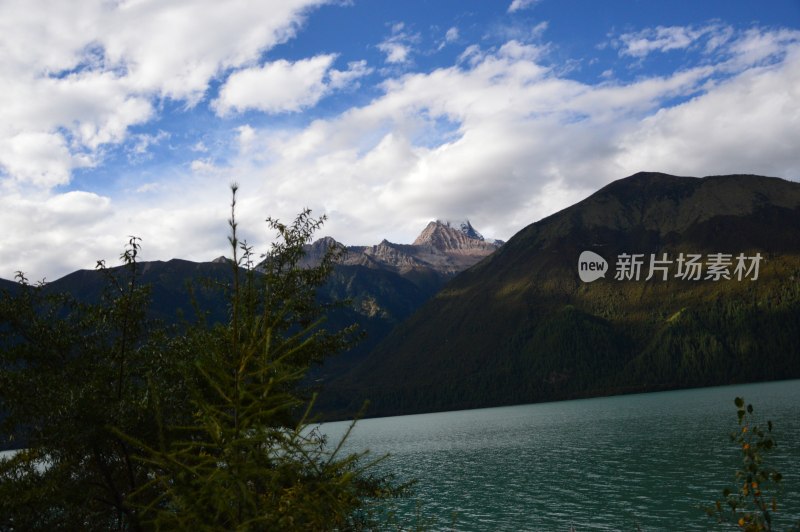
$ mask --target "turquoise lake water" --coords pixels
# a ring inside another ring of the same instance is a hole
[[[417,479],[415,498],[400,505],[400,517],[414,524],[416,512],[434,528],[469,531],[574,530],[725,530],[701,509],[714,503],[724,487],[732,487],[740,453],[728,437],[737,427],[734,397],[741,396],[754,405],[757,416],[774,421],[777,446],[767,457],[765,464],[779,469],[784,477],[777,522],[779,531],[800,519],[800,380],[795,380],[485,409],[359,420],[347,443],[348,451],[370,450],[371,456],[390,455],[377,466],[381,472],[392,472],[401,480]],[[322,429],[335,443],[347,426],[343,423],[323,424]]]

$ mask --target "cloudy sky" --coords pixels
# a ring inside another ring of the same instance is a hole
[[[11,278],[20,269],[32,279],[55,279],[78,268],[92,268],[98,258],[114,264],[130,234],[143,238],[143,260],[208,260],[225,253],[230,182],[240,183],[240,219],[245,238],[263,249],[271,237],[263,220],[269,215],[287,221],[305,206],[329,217],[323,232],[347,244],[410,243],[431,219],[469,219],[484,235],[506,239],[528,224],[580,200],[608,182],[644,170],[696,176],[749,172],[800,180],[800,1],[786,1],[488,0],[227,0],[2,0],[0,12],[0,277]]]

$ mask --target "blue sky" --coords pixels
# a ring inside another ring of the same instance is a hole
[[[323,232],[347,244],[410,243],[430,219],[469,219],[486,236],[507,239],[525,226],[579,200],[609,182],[643,170],[698,176],[732,173],[753,173],[800,179],[800,1],[772,1],[472,1],[152,0],[58,2],[7,0],[0,4],[0,249],[0,277],[10,278],[17,269],[48,280],[117,256],[129,234],[142,236],[144,260],[208,260],[225,253],[229,183],[241,184],[240,218],[247,240],[264,248],[271,237],[262,221],[268,216],[289,219],[305,206],[329,217]]]

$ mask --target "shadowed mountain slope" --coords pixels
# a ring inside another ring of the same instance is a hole
[[[577,204],[524,228],[493,255],[457,276],[407,321],[393,331],[364,362],[333,386],[329,409],[348,408],[368,397],[373,403],[370,416],[489,406],[605,394],[796,377],[800,376],[800,184],[776,178],[742,175],[695,178],[641,172],[610,184]],[[582,251],[593,251],[609,262],[606,276],[590,283],[580,281],[577,262]],[[642,254],[641,278],[614,279],[625,254]],[[680,256],[700,255],[702,278],[696,281],[677,277]],[[707,279],[716,253],[726,254],[728,279]],[[738,254],[747,267],[752,266],[751,257],[760,256],[758,279],[736,277]],[[667,281],[658,268],[648,281],[650,259],[662,260],[666,254]]]

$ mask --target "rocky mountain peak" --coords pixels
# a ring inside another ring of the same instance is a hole
[[[468,221],[460,224],[459,228],[454,227],[450,222],[445,222],[437,220],[429,223],[413,243],[414,246],[420,246],[447,253],[466,253],[471,254],[476,251],[487,254],[499,247],[493,243],[486,242],[480,234],[472,226]]]
[[[328,236],[324,236],[316,240],[312,243],[304,246],[305,255],[300,262],[301,266],[314,266],[320,263],[328,251],[332,248],[343,248],[344,246],[333,238]]]
[[[478,240],[484,241],[483,235],[473,228],[469,220],[468,219],[460,222],[459,227],[462,233],[471,238]]]
[[[384,239],[377,245],[367,246],[346,246],[347,254],[341,259],[341,264],[364,266],[375,269],[387,269],[403,275],[424,276],[429,274],[448,277],[464,270],[495,251],[503,243],[498,241],[485,241],[482,235],[467,220],[456,225],[439,220],[431,221],[412,244],[396,244]],[[324,237],[305,247],[305,254],[301,265],[317,265],[330,246],[342,246],[337,241],[329,237]]]

